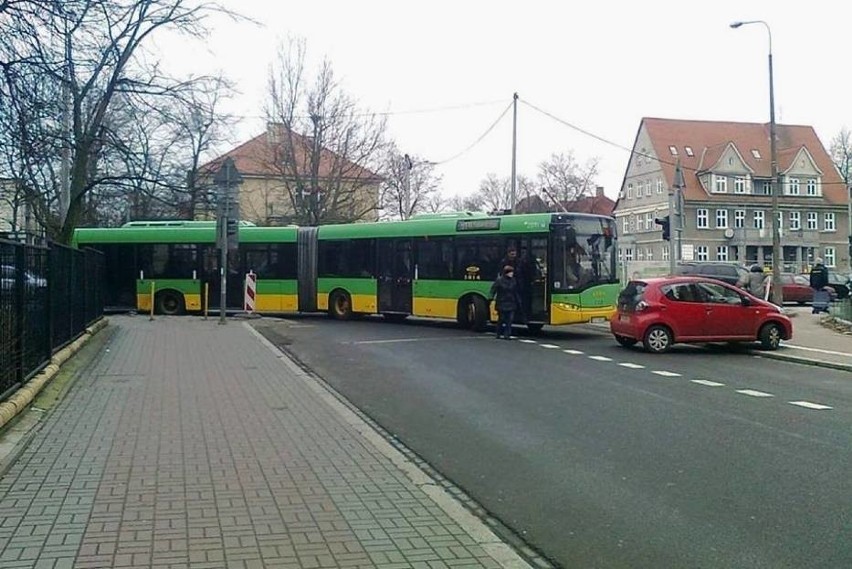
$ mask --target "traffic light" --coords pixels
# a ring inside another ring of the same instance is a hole
[[[655,224],[662,226],[662,236],[663,240],[670,241],[670,216],[666,216],[663,218],[655,218]]]
[[[226,230],[228,236],[233,236],[237,234],[238,228],[238,220],[229,218],[227,221]]]

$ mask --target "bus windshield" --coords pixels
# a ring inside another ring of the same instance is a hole
[[[554,243],[552,264],[553,270],[552,283],[554,290],[562,292],[578,292],[595,285],[616,282],[614,225],[610,219],[572,219],[563,224],[554,224],[551,228]]]

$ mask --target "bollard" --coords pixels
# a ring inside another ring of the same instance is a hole
[[[154,321],[154,309],[155,287],[155,283],[153,280],[151,284],[150,305],[150,310],[149,321]]]
[[[209,298],[209,283],[205,282],[204,287],[204,320],[208,320]]]

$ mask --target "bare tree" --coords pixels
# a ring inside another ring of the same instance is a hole
[[[381,173],[383,179],[381,192],[383,209],[383,217],[390,219],[405,220],[418,213],[429,211],[435,207],[434,197],[439,195],[439,189],[441,178],[434,171],[435,165],[418,157],[412,157],[400,153],[394,144],[390,143]]]
[[[204,33],[203,17],[214,11],[224,11],[215,4],[188,0],[64,0],[49,2],[24,2],[12,9],[6,6],[2,12],[4,32],[0,47],[0,70],[3,76],[3,97],[8,97],[8,105],[0,111],[8,116],[3,121],[15,127],[6,145],[14,151],[14,168],[22,176],[39,221],[60,241],[69,242],[75,228],[85,213],[86,195],[99,185],[112,182],[119,174],[109,170],[114,164],[103,160],[108,147],[116,145],[119,129],[111,113],[121,96],[157,97],[173,92],[181,83],[162,75],[145,47],[158,30],[168,29],[199,37]]]
[[[542,197],[546,202],[555,202],[566,205],[584,197],[593,195],[595,188],[595,179],[598,174],[599,160],[595,158],[591,159],[584,165],[579,164],[575,158],[572,151],[566,153],[552,154],[550,158],[539,165],[537,180],[543,190]]]
[[[275,62],[270,69],[269,84],[269,98],[266,113],[273,130],[270,167],[276,170],[285,197],[296,221],[307,225],[375,218],[380,204],[378,172],[385,153],[386,118],[362,110],[335,79],[331,64],[326,59],[312,78],[305,67],[305,41],[292,41],[281,46]]]
[[[852,132],[845,125],[836,136],[831,141],[829,151],[832,159],[847,187],[852,186]]]

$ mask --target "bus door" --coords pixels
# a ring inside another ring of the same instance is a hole
[[[221,279],[220,264],[221,259],[219,249],[214,246],[204,247],[202,275],[203,281],[209,285],[209,308],[219,308],[220,304]],[[228,275],[226,287],[226,308],[242,309],[244,301],[244,274],[242,274],[242,264],[240,260],[241,256],[239,251],[231,250],[228,254]]]
[[[524,239],[528,262],[528,266],[531,273],[528,278],[530,287],[529,300],[529,320],[540,322],[548,322],[549,297],[548,290],[548,263],[549,257],[548,240],[545,234],[540,236],[530,236]]]
[[[412,268],[412,244],[410,239],[379,239],[377,248],[378,256],[378,307],[380,313],[401,313],[410,314],[412,310],[413,279]]]

